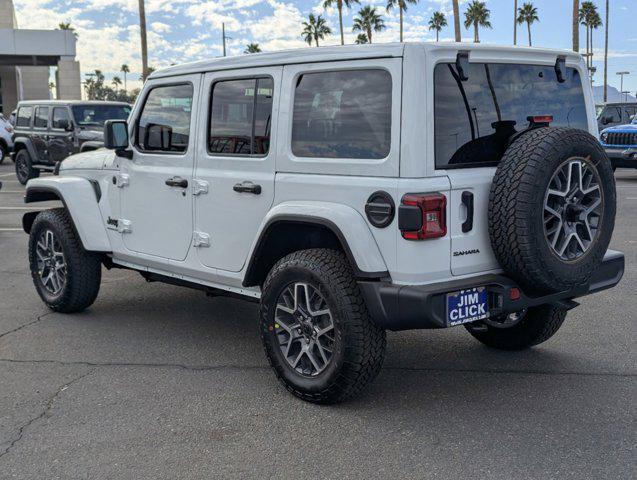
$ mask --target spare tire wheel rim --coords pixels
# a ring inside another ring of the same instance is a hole
[[[586,254],[594,243],[600,230],[603,208],[603,201],[600,176],[596,168],[589,160],[581,157],[572,157],[565,161],[557,168],[548,185],[544,199],[543,220],[545,237],[553,253],[563,261],[568,262],[576,261]]]

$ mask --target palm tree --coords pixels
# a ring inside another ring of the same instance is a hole
[[[72,32],[72,33],[76,39],[80,37],[79,36],[74,27],[71,26],[70,22],[62,22],[58,24],[58,29]]]
[[[601,18],[598,13],[596,5],[591,0],[582,2],[579,12],[579,22],[586,27],[586,51],[587,67],[592,67],[592,31],[600,26],[601,26]]]
[[[523,6],[519,8],[518,12],[517,23],[521,25],[523,23],[527,23],[528,38],[529,42],[529,46],[532,46],[531,33],[531,24],[539,20],[537,13],[537,8],[533,6],[533,4],[529,2],[523,4]]]
[[[453,6],[454,23],[455,39],[456,42],[461,42],[460,20],[459,13],[459,7],[458,0],[453,0],[452,4]]]
[[[332,33],[330,28],[327,24],[325,19],[319,14],[316,18],[313,13],[309,14],[308,22],[303,22],[303,28],[302,34],[306,43],[311,46],[313,41],[316,43],[316,47],[319,47],[319,39],[322,40],[328,35]]]
[[[139,4],[139,15],[140,27],[141,45],[142,67],[142,82],[150,75],[148,64],[147,39],[146,23],[145,12],[145,5],[144,0],[138,0]]]
[[[369,43],[367,36],[365,33],[361,33],[359,34],[358,34],[355,40],[355,43],[358,44],[365,44]]]
[[[595,7],[595,10],[591,16],[589,23],[590,35],[590,67],[594,66],[593,65],[593,58],[594,54],[593,43],[593,30],[598,28],[602,26],[601,17],[597,11],[597,7]]]
[[[604,102],[607,102],[607,81],[608,59],[608,42],[609,20],[609,0],[606,0],[605,7],[606,18],[605,19],[605,42],[604,65],[604,79],[603,98]]]
[[[439,33],[443,27],[447,26],[447,21],[444,13],[438,11],[434,12],[428,23],[429,30],[436,30],[436,42],[440,41],[439,40]]]
[[[517,45],[517,21],[518,11],[517,4],[517,0],[514,0],[514,21],[513,28],[514,26],[513,40],[514,40],[512,44]]]
[[[579,53],[579,0],[573,0],[572,21],[572,37],[573,51]]]
[[[260,53],[262,51],[258,43],[248,43],[244,52],[246,54]]]
[[[387,0],[386,11],[388,12],[397,7],[399,10],[400,32],[400,42],[403,42],[403,19],[404,13],[407,9],[407,3],[416,4],[418,3],[418,0]]]
[[[341,40],[341,45],[344,45],[344,36],[343,25],[342,10],[344,6],[350,9],[353,4],[360,4],[359,0],[325,0],[322,7],[327,8],[331,7],[335,4],[338,11],[339,19],[340,36]]]
[[[354,18],[353,23],[352,30],[364,32],[366,35],[369,43],[372,43],[372,32],[380,32],[385,29],[384,22],[380,14],[376,13],[376,7],[366,6],[359,10],[358,16]]]
[[[120,71],[123,73],[124,77],[124,89],[126,93],[127,91],[127,74],[131,72],[130,71],[128,64],[124,64],[120,67]]]
[[[112,80],[112,83],[114,86],[115,93],[119,92],[118,91],[119,86],[122,85],[122,81],[121,80],[118,76],[114,76]]]
[[[479,26],[487,28],[492,28],[491,24],[489,20],[490,16],[490,11],[486,6],[485,2],[477,0],[473,0],[469,5],[465,13],[465,20],[464,24],[467,29],[473,24],[474,30],[474,42],[479,44]]]

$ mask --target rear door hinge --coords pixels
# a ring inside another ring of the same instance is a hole
[[[208,193],[209,189],[209,182],[203,180],[197,179],[193,179],[193,195],[206,194]]]
[[[197,231],[193,231],[193,246],[198,247],[210,247],[210,235],[206,233]]]
[[[129,175],[127,174],[121,173],[117,173],[113,178],[113,182],[118,188],[122,188],[129,185]]]

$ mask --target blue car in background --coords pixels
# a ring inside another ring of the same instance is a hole
[[[614,168],[637,168],[637,115],[633,117],[630,124],[611,127],[603,130],[600,135],[600,142],[609,157]]]

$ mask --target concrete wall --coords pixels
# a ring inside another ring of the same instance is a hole
[[[81,88],[80,63],[72,59],[62,59],[58,62],[58,66],[56,74],[56,80],[57,98],[64,100],[77,100],[81,99]]]
[[[23,92],[23,96],[22,100],[48,100],[50,96],[48,85],[49,83],[49,67],[30,67],[22,66],[21,69]]]
[[[0,28],[12,29],[17,28],[17,22],[15,18],[15,12],[13,2],[12,0],[0,0]]]
[[[17,105],[18,99],[18,94],[16,70],[15,67],[6,66],[4,67],[0,67],[0,80],[2,99],[2,112],[7,118]]]

